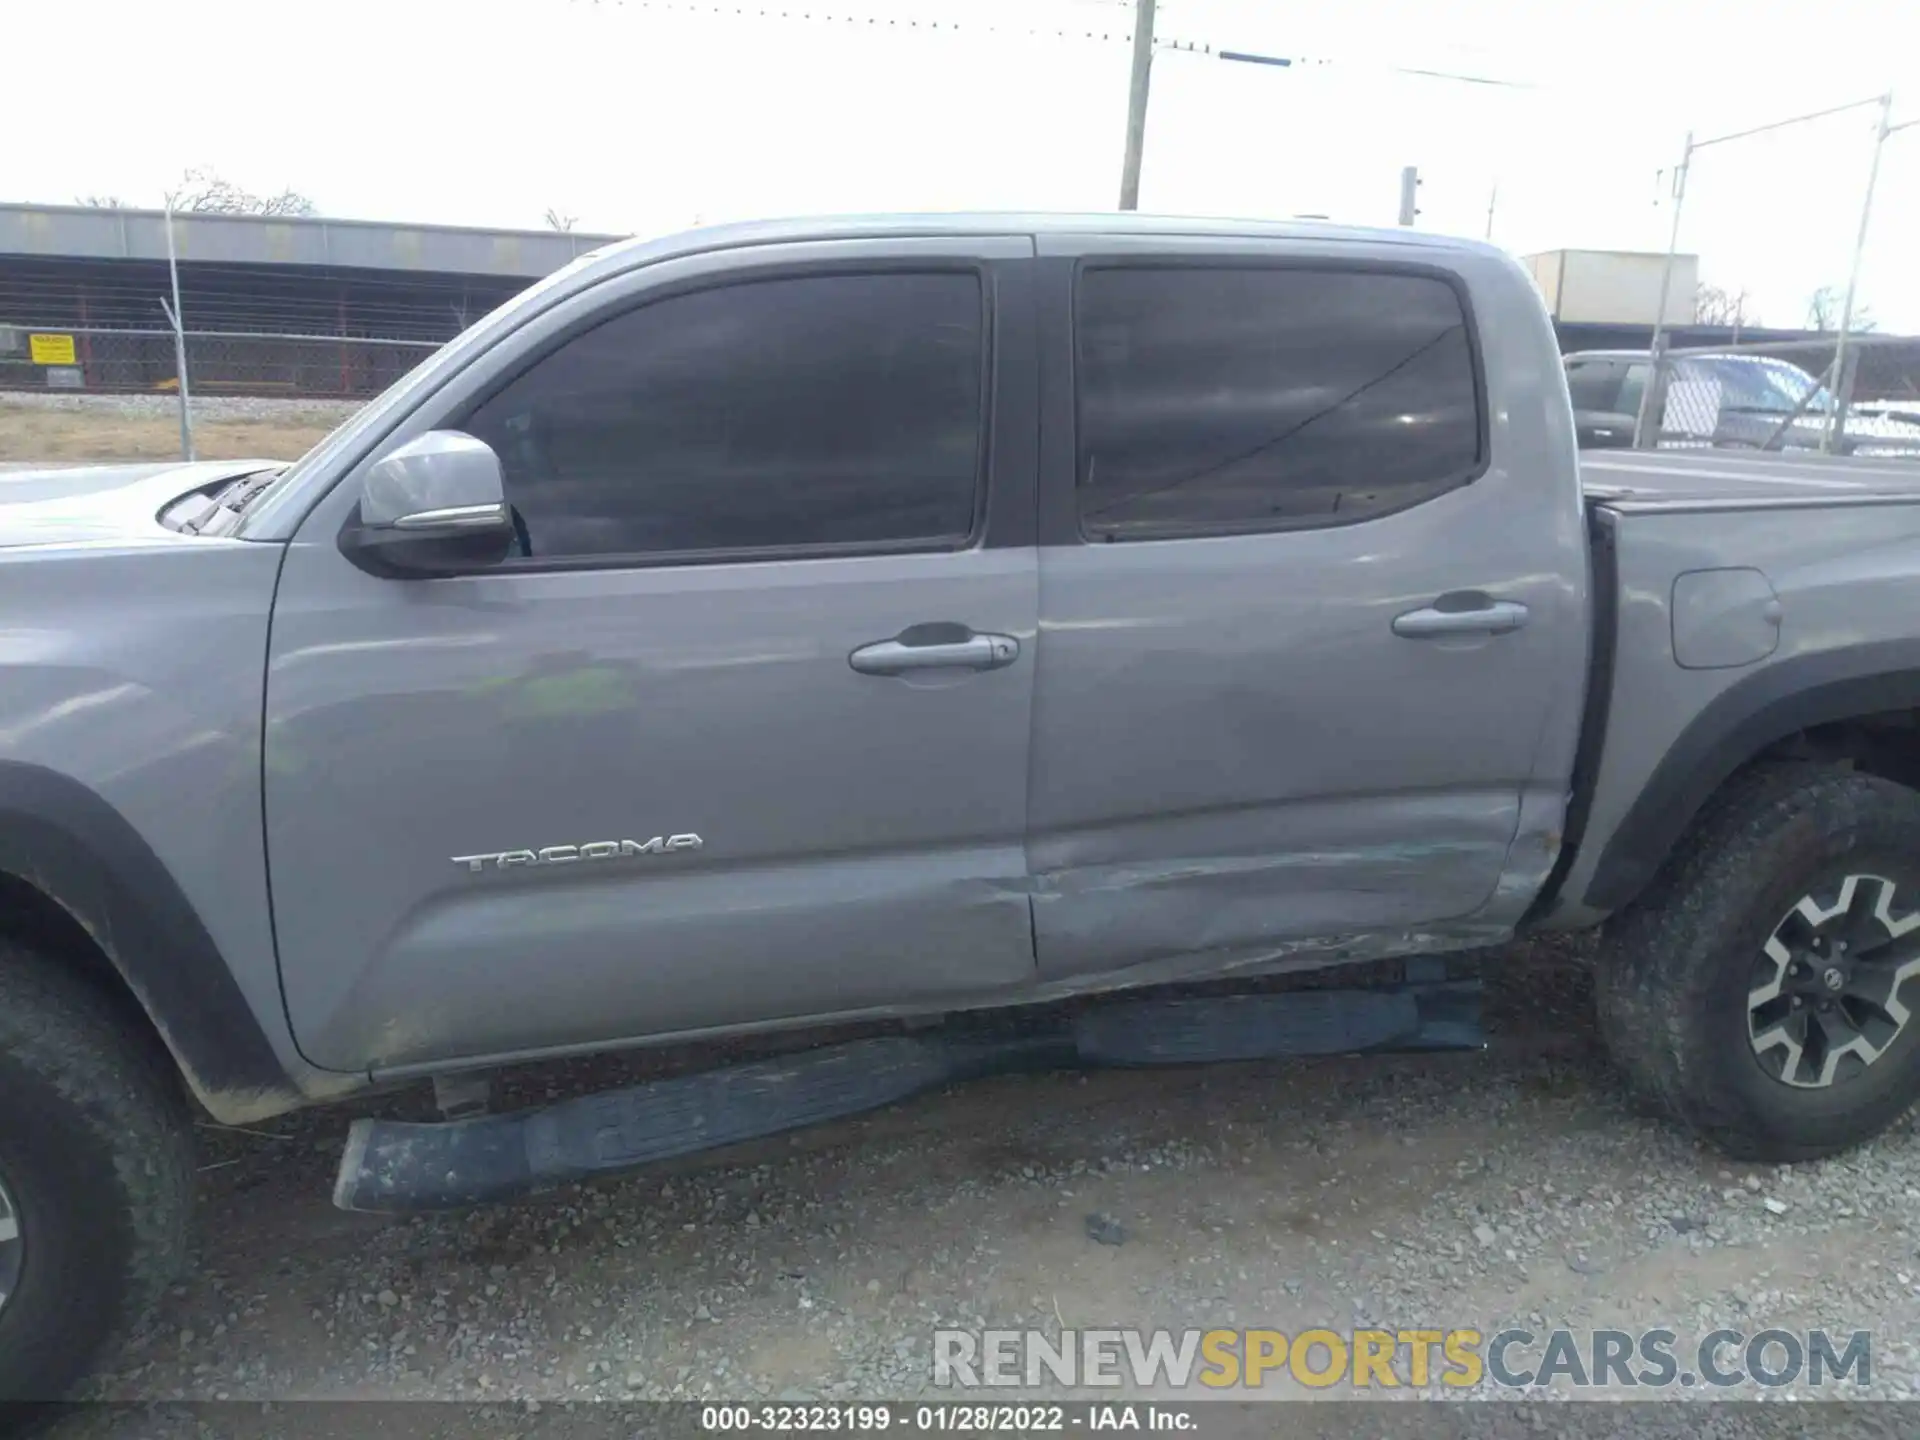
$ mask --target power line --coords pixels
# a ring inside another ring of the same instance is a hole
[[[746,20],[772,20],[885,32],[933,35],[991,35],[1039,39],[1059,39],[1131,45],[1133,29],[1062,25],[1010,25],[966,19],[848,13],[809,6],[759,6],[700,3],[696,0],[588,0],[596,8],[605,3],[632,10]],[[1154,48],[1281,66],[1326,65],[1326,59],[1265,56],[1204,40],[1154,36]]]
[[[1013,25],[942,17],[863,14],[806,5],[730,5],[712,0],[588,0],[596,7],[609,2],[623,9],[729,19],[786,21],[882,33],[934,35],[986,35],[1132,45],[1133,29],[1063,25]],[[1436,68],[1350,61],[1321,56],[1273,55],[1210,39],[1154,34],[1152,50],[1203,55],[1222,60],[1284,68],[1348,67],[1383,70],[1389,73],[1496,88],[1530,90],[1540,88],[1531,82]]]

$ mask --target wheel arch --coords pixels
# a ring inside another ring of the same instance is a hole
[[[1920,788],[1920,640],[1841,647],[1786,659],[1759,670],[1722,692],[1693,718],[1660,760],[1618,826],[1607,836],[1580,903],[1600,913],[1617,911],[1633,901],[1662,869],[1705,805],[1733,777],[1757,761],[1786,756],[1848,760],[1864,769]]]
[[[306,1104],[201,920],[169,871],[130,823],[108,802],[73,778],[33,764],[0,761],[0,929],[73,967],[133,1012],[170,1056],[189,1090],[215,1118],[230,1122],[261,1118]]]

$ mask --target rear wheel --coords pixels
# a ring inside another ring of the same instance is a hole
[[[1598,957],[1596,985],[1603,1035],[1637,1090],[1738,1158],[1784,1161],[1818,1158],[1861,1143],[1900,1118],[1920,1097],[1920,796],[1890,781],[1822,765],[1763,766],[1739,778],[1708,808],[1650,891],[1608,924]]]
[[[55,1400],[77,1380],[116,1331],[138,1319],[175,1273],[185,1254],[193,1175],[190,1127],[174,1078],[149,1039],[82,981],[43,958],[0,943],[0,1402]]]

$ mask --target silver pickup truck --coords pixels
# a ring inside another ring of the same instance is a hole
[[[405,1081],[433,1084],[440,1122],[354,1121],[335,1192],[343,1206],[397,1211],[481,1202],[895,1101],[919,1089],[1007,1066],[1169,1063],[1477,1042],[1472,980],[1432,956],[1538,928],[1605,926],[1596,979],[1605,1036],[1633,1084],[1736,1156],[1804,1160],[1872,1136],[1920,1095],[1920,731],[1920,476],[1895,462],[1617,452],[1582,463],[1553,331],[1526,273],[1491,247],[1410,233],[1092,216],[870,219],[718,229],[589,254],[465,332],[298,462],[26,473],[0,491],[0,1397],[59,1392],[182,1260],[190,1205],[192,1106],[235,1124]],[[487,1072],[531,1059],[852,1019],[860,1036],[512,1114],[488,1109]],[[1364,962],[1359,982],[1199,983]]]

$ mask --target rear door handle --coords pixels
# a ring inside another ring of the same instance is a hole
[[[880,676],[892,676],[912,672],[941,669],[993,670],[1012,664],[1020,652],[1018,639],[1004,634],[968,634],[965,638],[926,643],[890,639],[862,646],[851,653],[848,662],[857,673]]]
[[[1435,605],[1406,612],[1395,617],[1391,624],[1392,632],[1401,637],[1418,639],[1477,634],[1498,635],[1516,631],[1526,624],[1530,613],[1527,606],[1518,602],[1493,599],[1477,592],[1464,592],[1457,595],[1442,596]]]

